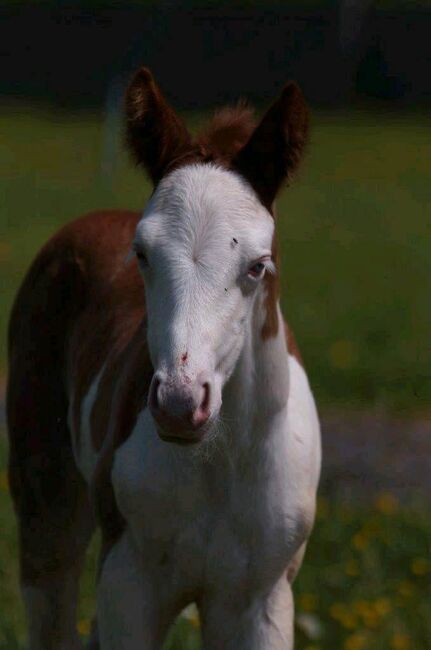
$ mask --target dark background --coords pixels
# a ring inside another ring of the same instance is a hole
[[[183,108],[200,108],[237,98],[238,90],[255,100],[262,100],[273,94],[286,78],[295,78],[302,86],[309,100],[318,105],[335,106],[372,99],[403,106],[431,102],[431,6],[429,2],[372,2],[365,0],[303,2],[189,2],[124,2],[96,4],[89,2],[4,3],[0,8],[1,95],[14,98],[22,97],[51,102],[62,107],[96,108],[122,84],[129,72],[143,61],[151,67],[170,98]]]

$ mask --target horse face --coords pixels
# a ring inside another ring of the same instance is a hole
[[[162,437],[184,442],[197,441],[214,422],[220,410],[223,387],[232,373],[243,346],[245,334],[251,329],[250,317],[254,300],[263,288],[262,281],[266,273],[274,273],[271,251],[274,226],[273,220],[250,186],[236,174],[211,164],[192,164],[174,171],[160,182],[136,230],[134,247],[144,279],[148,321],[148,346],[155,371],[150,390],[149,405]]]
[[[262,283],[263,277],[275,271],[271,255],[274,224],[270,213],[277,192],[295,170],[301,157],[307,131],[307,111],[302,94],[294,82],[287,84],[279,97],[270,107],[259,124],[255,123],[251,111],[242,105],[222,111],[214,118],[207,131],[193,139],[180,119],[166,101],[148,69],[142,67],[133,77],[126,94],[126,135],[129,148],[137,163],[146,170],[156,189],[136,230],[134,247],[144,279],[148,322],[148,344],[155,371],[149,394],[149,405],[162,438],[186,444],[200,440],[217,417],[220,410],[223,387],[232,373],[244,345],[246,334],[252,330],[252,306],[267,289],[270,298],[269,283]],[[278,318],[274,296],[258,310],[261,320],[265,309],[273,311],[258,331],[265,337],[273,334]]]

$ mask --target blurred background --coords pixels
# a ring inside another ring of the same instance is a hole
[[[149,65],[169,100],[177,107],[192,129],[197,129],[217,106],[247,97],[260,113],[289,78],[298,80],[312,109],[312,128],[307,157],[295,184],[280,197],[278,226],[282,255],[282,306],[299,343],[322,416],[324,462],[316,525],[305,563],[297,582],[297,646],[299,650],[428,650],[431,646],[431,521],[429,517],[431,420],[431,217],[431,2],[427,0],[309,0],[151,1],[147,0],[26,2],[1,0],[0,11],[0,429],[4,430],[4,387],[6,380],[6,327],[13,298],[29,264],[41,245],[60,225],[93,208],[118,207],[142,209],[151,189],[145,178],[132,167],[122,147],[122,94],[132,71],[141,64]],[[0,649],[25,648],[23,613],[17,584],[16,535],[5,470],[7,451],[4,435],[0,435],[1,459],[0,496]],[[96,542],[92,546],[82,587],[79,628],[85,638],[93,606]],[[198,648],[198,620],[192,610],[174,628],[168,648]]]

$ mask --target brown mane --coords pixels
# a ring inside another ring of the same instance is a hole
[[[196,139],[197,144],[202,156],[204,160],[213,160],[221,163],[228,164],[236,155],[249,139],[256,126],[253,109],[247,105],[244,101],[240,101],[236,106],[225,106],[215,112],[211,121],[198,135]]]

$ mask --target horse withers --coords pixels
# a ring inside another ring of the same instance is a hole
[[[9,375],[7,403],[10,444],[10,483],[18,521],[21,580],[32,650],[72,650],[80,647],[75,621],[79,577],[86,548],[96,525],[102,530],[95,619],[89,647],[107,650],[153,650],[161,648],[170,625],[185,606],[196,602],[201,618],[202,643],[205,650],[270,650],[294,648],[292,582],[300,566],[313,522],[320,465],[320,435],[316,409],[297,347],[279,308],[279,276],[274,229],[274,201],[283,184],[290,180],[301,158],[307,135],[307,110],[299,87],[290,82],[258,123],[245,105],[220,110],[206,130],[193,138],[162,95],[149,71],[143,67],[135,74],[126,93],[126,132],[129,149],[154,183],[154,192],[142,214],[117,210],[92,213],[64,226],[40,251],[21,286],[12,311],[9,338]]]

